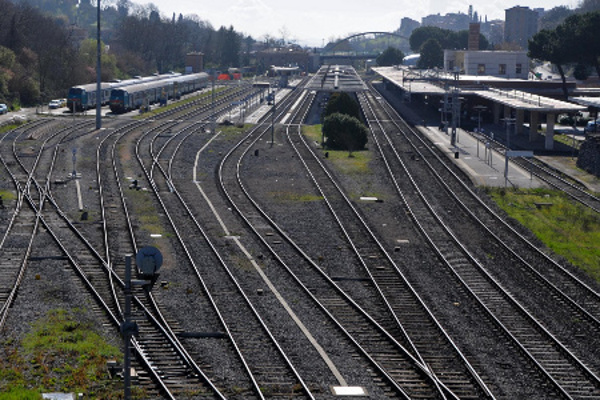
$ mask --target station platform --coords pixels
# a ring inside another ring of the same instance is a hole
[[[393,94],[380,87],[381,91],[386,98],[406,120],[428,137],[432,143],[452,160],[463,172],[469,176],[473,184],[477,186],[502,187],[533,188],[546,187],[547,185],[527,171],[509,160],[507,164],[504,154],[496,150],[494,144],[490,139],[494,136],[490,127],[482,127],[485,133],[475,135],[460,128],[457,129],[457,137],[456,146],[451,145],[451,128],[448,128],[448,134],[440,129],[439,114],[428,113],[422,105],[404,102]],[[499,127],[495,127],[498,132]]]
[[[391,93],[386,93],[382,89],[382,94],[401,114],[405,119],[429,137],[431,141],[459,166],[471,179],[474,184],[480,186],[529,188],[548,187],[545,183],[509,160],[507,174],[505,178],[505,156],[492,148],[486,153],[486,142],[491,138],[506,145],[506,128],[500,125],[488,124],[481,125],[484,134],[474,134],[459,128],[457,132],[458,141],[456,148],[450,145],[450,135],[439,130],[440,118],[439,114],[428,112],[422,104],[403,102]],[[517,134],[513,130],[509,136],[510,149],[517,151],[532,151],[535,157],[579,182],[593,192],[600,193],[600,179],[576,167],[576,155],[572,147],[555,141],[554,149],[550,151],[545,148],[545,136],[540,133],[534,141],[530,141],[528,132]],[[585,139],[582,132],[576,131],[571,127],[557,127],[557,130],[562,129],[569,130],[574,133],[567,135],[575,142]],[[458,150],[458,158],[454,158]]]
[[[451,146],[451,135],[439,130],[437,126],[426,125],[416,126],[422,132],[464,172],[470,177],[473,184],[477,186],[531,188],[547,187],[545,183],[538,179],[529,172],[509,160],[502,154],[494,149],[494,145],[486,135],[472,135],[461,129],[457,129],[457,137],[456,146]]]

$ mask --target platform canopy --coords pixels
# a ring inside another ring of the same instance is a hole
[[[585,106],[591,107],[600,108],[600,97],[593,97],[585,96],[583,97],[570,97],[569,100],[578,104]]]
[[[580,105],[530,93],[516,90],[505,90],[490,87],[485,90],[472,91],[479,96],[512,108],[524,110],[557,114],[562,113],[572,113],[580,111],[585,111],[585,107]]]

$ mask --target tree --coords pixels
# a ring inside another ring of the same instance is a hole
[[[589,12],[600,11],[600,0],[583,0],[580,4],[579,11],[584,12]]]
[[[420,57],[417,63],[417,67],[423,69],[438,67],[443,67],[443,63],[444,59],[442,47],[438,41],[434,39],[428,39],[422,46],[420,50]]]
[[[580,80],[585,80],[589,77],[590,73],[590,67],[586,65],[579,63],[575,66],[575,67],[573,71],[573,75],[575,79]]]
[[[410,46],[411,50],[415,52],[419,52],[425,42],[431,39],[437,40],[439,44],[445,43],[451,33],[451,31],[437,27],[430,26],[426,26],[417,28],[413,31],[409,39]]]
[[[339,113],[333,113],[325,118],[322,129],[323,133],[326,138],[326,147],[338,150],[348,150],[351,157],[352,152],[363,149],[367,142],[367,128],[357,118]]]
[[[543,13],[540,19],[540,29],[554,29],[561,23],[569,16],[575,12],[564,6],[557,6]]]
[[[581,58],[579,61],[584,64],[593,67],[600,78],[600,43],[598,39],[600,36],[600,11],[596,11],[581,15],[578,22],[577,31],[574,45],[578,46],[576,52]],[[567,22],[571,16],[564,22]]]
[[[358,103],[346,92],[337,92],[332,94],[325,108],[323,118],[335,113],[339,113],[351,116],[360,119],[360,111]]]
[[[9,82],[12,76],[12,70],[15,63],[16,57],[13,51],[5,47],[0,46],[0,102],[5,103],[7,97],[9,93]]]
[[[529,46],[528,57],[542,61],[548,61],[554,64],[559,72],[563,85],[563,95],[568,99],[568,90],[566,84],[566,78],[564,68],[565,65],[573,61],[575,57],[568,43],[572,43],[573,39],[571,32],[561,24],[554,30],[543,30],[534,35],[529,41]]]
[[[403,64],[402,63],[405,55],[400,49],[389,47],[377,57],[376,61],[379,66],[390,66]]]
[[[119,77],[119,72],[117,66],[116,58],[114,54],[108,54],[105,44],[101,40],[100,44],[101,48],[101,67],[102,81],[109,81]],[[95,72],[97,64],[97,39],[86,39],[80,44],[79,54],[83,62],[89,70],[93,70],[94,72],[92,79],[95,79]]]

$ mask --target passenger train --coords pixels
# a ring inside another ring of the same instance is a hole
[[[96,82],[91,84],[88,84],[76,86],[70,88],[67,97],[67,106],[71,112],[75,107],[75,111],[83,111],[95,107],[97,99],[97,86]],[[111,90],[115,88],[128,86],[143,83],[173,78],[182,75],[179,73],[169,73],[167,74],[156,75],[145,77],[138,77],[126,80],[106,82],[101,82],[101,104],[104,105],[108,104]]]
[[[197,73],[195,74],[183,75],[162,80],[144,83],[140,83],[128,86],[117,88],[111,90],[109,103],[112,113],[122,113],[137,109],[144,105],[148,105],[160,102],[165,102],[169,99],[174,98],[178,99],[184,94],[199,90],[206,87],[209,81],[209,75],[206,73]]]

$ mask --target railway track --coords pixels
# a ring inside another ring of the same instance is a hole
[[[27,224],[37,227],[38,222],[57,247],[57,254],[53,254],[52,247],[45,248],[51,255],[35,256],[32,261],[41,261],[55,259],[67,261],[79,278],[81,289],[91,294],[95,303],[93,309],[99,315],[105,317],[105,325],[110,325],[118,330],[122,321],[120,302],[124,283],[115,271],[114,264],[123,263],[123,258],[109,266],[91,242],[87,240],[71,222],[69,217],[62,212],[52,195],[50,184],[61,142],[69,136],[70,132],[57,131],[51,134],[41,144],[34,161],[25,156],[27,163],[22,163],[17,138],[12,142],[14,160],[7,162],[3,159],[3,165],[12,165],[19,175],[12,175],[16,186],[22,188],[19,192],[26,203],[33,211],[34,217]],[[145,305],[143,299],[147,294],[142,288],[135,291],[133,312],[139,331],[138,335],[132,340],[132,346],[138,355],[139,365],[146,366],[138,370],[149,374],[141,374],[139,378],[147,381],[146,388],[159,384],[161,395],[170,398],[177,398],[177,393],[208,393],[212,391],[217,395],[210,398],[223,398],[215,387],[206,379],[202,380],[200,368],[193,362],[164,321],[159,321]],[[30,186],[39,194],[39,199],[34,199],[29,193]],[[20,271],[21,275],[31,250],[27,250]],[[30,233],[30,242],[33,242],[37,228]],[[44,174],[36,178],[36,167]],[[154,397],[155,393],[151,388],[147,395]],[[76,131],[75,135],[85,135],[85,132]],[[50,146],[46,143],[54,139],[55,143]],[[62,137],[58,142],[54,137]]]
[[[342,182],[299,130],[313,100],[312,93],[297,91],[277,102],[275,141],[270,141],[269,115],[241,138],[205,132],[212,112],[226,112],[231,103],[252,93],[235,90],[217,108],[200,99],[197,110],[160,115],[144,121],[111,121],[103,131],[93,132],[87,123],[50,119],[26,125],[0,138],[0,159],[18,195],[15,201],[6,204],[0,251],[7,261],[0,264],[0,327],[5,321],[26,269],[52,265],[74,278],[73,290],[93,299],[93,309],[108,330],[117,333],[123,318],[125,254],[135,254],[140,247],[156,243],[168,259],[153,290],[135,287],[133,313],[140,332],[131,342],[140,385],[148,398],[319,399],[337,398],[331,388],[364,388],[370,398],[517,398],[525,392],[506,390],[494,373],[508,367],[521,386],[530,386],[531,398],[599,398],[598,293],[594,286],[548,255],[486,205],[440,155],[428,152],[432,145],[419,140],[387,106],[369,94],[362,98],[382,162],[389,165],[389,181],[399,192],[385,204],[400,201],[393,220],[413,222],[423,232],[413,241],[430,240],[432,251],[420,250],[419,275],[407,267],[402,248],[372,219],[378,205],[355,202]],[[285,200],[286,191],[295,191],[315,200],[301,211],[315,215],[289,222],[281,212],[285,205],[272,212],[272,195]],[[488,364],[474,350],[486,351],[473,336],[485,331],[495,341],[491,347],[504,353]],[[76,202],[74,180],[65,180],[76,147],[83,207]],[[479,325],[470,336],[457,331],[456,325],[471,322]],[[423,163],[438,173],[422,172]],[[327,227],[326,235],[312,220]],[[158,239],[149,236],[157,231],[164,236]],[[552,303],[552,312],[542,310]]]
[[[152,116],[152,120],[168,120],[187,121],[208,118],[206,122],[220,114],[225,115],[225,112],[235,107],[237,103],[257,96],[261,92],[247,85],[241,86],[233,86],[229,85],[213,94],[206,91],[197,99],[190,102],[184,102],[166,111],[160,112],[159,114]]]
[[[188,203],[179,192],[171,172],[173,159],[191,136],[204,132],[204,126],[200,124],[191,124],[175,132],[164,141],[160,134],[141,136],[137,143],[136,150],[138,160],[173,230],[184,255],[190,271],[189,276],[195,279],[202,290],[204,300],[198,299],[200,303],[210,304],[211,308],[219,319],[212,328],[222,331],[227,339],[228,351],[236,351],[239,364],[243,365],[247,376],[247,382],[239,382],[235,385],[246,390],[245,398],[253,397],[260,398],[270,397],[285,398],[314,398],[310,390],[297,373],[289,358],[268,328],[267,324],[254,305],[256,295],[249,295],[232,271],[233,267],[227,263],[197,220]],[[149,153],[144,152],[140,149],[148,149]]]
[[[182,395],[192,393],[214,393],[214,398],[223,398],[219,391],[206,377],[203,370],[193,359],[176,336],[177,325],[172,321],[167,322],[146,288],[136,288],[134,292],[133,320],[137,322],[139,331],[132,340],[132,347],[142,368],[140,372],[140,384],[144,387],[152,389],[156,384],[163,397],[176,398]],[[107,257],[111,261],[109,265],[112,280],[116,282],[121,298],[125,283],[124,254],[136,254],[139,249],[136,232],[129,207],[122,185],[128,181],[121,175],[122,168],[117,148],[127,142],[127,137],[149,126],[144,122],[130,124],[105,137],[97,150],[97,177],[102,207],[104,240]]]
[[[534,365],[541,367],[549,382],[554,384],[559,393],[566,397],[588,395],[598,391],[598,378],[593,371],[558,340],[527,311],[504,289],[502,285],[469,251],[461,242],[454,232],[457,229],[441,216],[441,204],[448,208],[448,201],[442,199],[441,193],[451,193],[461,184],[451,185],[447,176],[439,176],[436,180],[445,182],[443,191],[432,191],[428,187],[428,192],[436,195],[424,196],[424,191],[417,182],[432,182],[417,168],[408,164],[403,155],[409,153],[430,164],[435,158],[428,154],[422,153],[430,146],[423,146],[420,141],[418,146],[411,143],[417,140],[408,128],[400,125],[401,121],[396,115],[392,116],[388,113],[380,117],[375,115],[373,110],[378,104],[371,94],[361,100],[371,126],[380,152],[390,166],[390,173],[404,204],[408,207],[412,217],[445,262],[468,291],[472,293],[489,313],[491,319],[496,321],[517,346],[522,347]],[[591,331],[596,330],[596,324],[592,315],[587,315]],[[392,138],[397,132],[405,139],[403,143]],[[410,178],[402,180],[394,177],[399,173]],[[427,171],[438,175],[431,166]],[[414,193],[419,193],[418,199],[414,197]],[[454,177],[453,182],[462,182]],[[556,296],[558,292],[554,290],[552,296]],[[574,312],[575,308],[570,308],[569,312]],[[393,129],[394,135],[387,132]],[[454,218],[458,217],[453,209]],[[380,121],[394,121],[384,123]]]
[[[17,195],[13,212],[0,243],[0,248],[3,254],[2,273],[0,284],[0,299],[2,306],[0,310],[0,327],[4,325],[10,308],[19,289],[32,253],[34,240],[40,224],[40,219],[38,208],[42,207],[46,198],[47,187],[41,187],[35,180],[34,174],[37,167],[43,163],[44,147],[50,141],[65,131],[64,127],[51,135],[47,133],[61,127],[54,120],[47,123],[40,122],[27,125],[4,135],[0,143],[3,150],[0,154],[0,159],[14,185]],[[36,138],[48,136],[44,141],[37,141]],[[2,143],[9,140],[13,140],[10,145]],[[32,145],[39,143],[39,149]],[[11,152],[5,151],[10,148]]]
[[[550,167],[546,164],[536,158],[531,158],[516,157],[513,161],[525,169],[530,171],[534,175],[545,182],[551,187],[559,191],[564,193],[573,200],[600,214],[600,197],[590,192],[585,186],[562,173]]]
[[[330,321],[332,331],[337,331],[340,336],[339,342],[347,342],[354,348],[346,350],[371,365],[374,370],[372,379],[385,381],[381,383],[383,391],[389,396],[412,397],[455,397],[451,391],[433,377],[429,369],[417,360],[368,314],[363,310],[294,243],[285,233],[259,206],[252,198],[243,181],[244,170],[242,166],[248,165],[251,151],[270,130],[268,126],[260,130],[256,128],[234,149],[224,158],[219,170],[221,185],[229,200],[248,226],[262,242],[265,250],[270,253],[280,265],[281,272],[272,271],[273,279],[283,280],[281,284],[289,292],[298,290],[310,299],[320,311],[322,321]]]
[[[443,157],[435,155],[430,158],[432,163],[437,163],[440,177],[441,190],[450,194],[457,193],[452,197],[457,210],[464,210],[464,217],[484,228],[485,235],[474,235],[468,230],[462,234],[463,239],[481,259],[485,259],[485,252],[494,253],[493,247],[489,247],[490,243],[498,244],[506,252],[500,252],[495,262],[516,268],[494,269],[493,273],[501,274],[510,281],[511,286],[516,285],[520,282],[535,282],[552,293],[552,301],[567,305],[569,313],[578,315],[590,323],[593,330],[597,330],[600,313],[600,294],[593,284],[567,266],[555,260],[530,239],[509,224],[468,187],[460,177],[442,161]],[[415,136],[419,148],[425,148],[425,143],[422,138]],[[457,235],[461,235],[461,229],[465,224],[455,224],[454,229]],[[457,214],[446,216],[447,223],[452,224]],[[420,152],[410,149],[425,161],[427,157]],[[458,183],[451,187],[450,182]],[[409,127],[406,132],[411,132]],[[524,292],[532,290],[528,288]]]
[[[600,198],[586,187],[584,184],[568,176],[562,172],[552,167],[536,157],[511,157],[511,161],[530,173],[537,178],[544,182],[550,187],[563,193],[571,199],[596,212],[600,212]],[[493,149],[501,154],[505,154],[508,149],[504,143],[484,135],[486,141],[493,144]],[[473,132],[465,131],[468,134],[475,136],[481,141],[481,136],[477,136]]]
[[[437,377],[448,386],[451,391],[461,398],[493,398],[492,394],[426,305],[389,254],[380,240],[319,158],[314,152],[301,131],[302,118],[298,118],[285,127],[290,144],[302,162],[320,194],[326,203],[341,231],[350,244],[364,270],[361,278],[372,282],[373,290],[378,291],[393,317],[394,324],[387,324],[386,330],[400,332],[402,337],[396,336],[423,364],[428,365]]]

